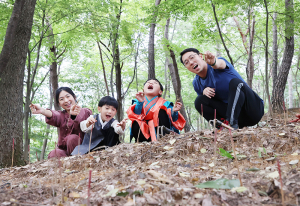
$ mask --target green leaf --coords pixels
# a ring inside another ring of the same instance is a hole
[[[238,179],[234,179],[230,180],[222,178],[223,179],[217,179],[219,180],[205,182],[198,185],[196,185],[196,187],[201,188],[205,188],[222,189],[231,189],[235,187],[240,187],[240,183]]]
[[[219,148],[220,152],[219,153],[221,156],[226,157],[232,159],[233,159],[233,157],[230,153],[225,150],[221,148]]]
[[[260,169],[258,168],[248,168],[250,169],[246,169],[246,171],[260,171]]]
[[[133,194],[136,195],[141,195],[139,196],[143,195],[144,191],[138,190],[136,191],[134,191]]]
[[[116,196],[120,196],[125,197],[130,193],[128,192],[120,192],[116,194],[118,195]]]
[[[259,158],[263,157],[261,156],[261,152],[259,148],[258,153]]]

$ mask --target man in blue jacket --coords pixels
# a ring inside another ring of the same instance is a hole
[[[246,126],[252,126],[258,123],[264,114],[264,105],[263,101],[247,84],[230,63],[222,57],[216,58],[216,56],[210,52],[204,53],[205,59],[203,61],[203,56],[196,48],[188,48],[181,52],[181,56],[180,59],[184,66],[190,71],[196,74],[193,82],[194,90],[197,92],[198,96],[195,101],[195,107],[201,115],[201,105],[203,105],[203,116],[208,121],[214,119],[214,112],[216,108],[216,118],[220,120],[227,120],[234,129],[242,128]]]

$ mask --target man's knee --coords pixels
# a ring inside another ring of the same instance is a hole
[[[195,107],[198,111],[199,113],[201,110],[201,105],[207,105],[209,101],[209,98],[207,96],[203,95],[199,95],[195,100],[194,105],[195,103]]]
[[[235,78],[231,80],[229,84],[229,90],[234,89],[235,90],[239,85],[243,86],[244,83],[241,79]]]

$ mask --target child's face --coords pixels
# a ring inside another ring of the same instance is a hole
[[[105,121],[103,122],[107,121],[107,122],[109,121],[116,115],[117,111],[115,107],[108,105],[104,105],[101,107],[98,106],[98,110],[101,114],[101,117],[102,121]]]
[[[148,80],[144,86],[144,92],[146,96],[157,96],[162,94],[162,91],[161,91],[159,83],[155,80],[149,80],[149,82]]]

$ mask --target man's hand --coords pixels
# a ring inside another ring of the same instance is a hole
[[[178,112],[181,108],[182,107],[182,103],[180,102],[176,102],[174,107],[173,110],[174,112]]]
[[[203,91],[203,95],[208,96],[206,97],[211,98],[215,96],[215,89],[214,88],[206,87]]]
[[[136,98],[139,102],[144,102],[145,101],[144,92],[138,92],[138,94],[137,92],[135,96]]]
[[[76,116],[80,113],[81,109],[81,107],[79,105],[75,104],[74,106],[73,104],[70,110],[70,114]]]
[[[88,118],[87,121],[86,126],[87,128],[92,125],[96,123],[98,121],[92,116]]]
[[[119,123],[117,125],[122,127],[123,132],[124,131],[126,126],[126,121],[129,119],[127,118],[124,119]]]
[[[205,53],[205,62],[210,65],[215,65],[216,61],[216,58],[214,54],[208,51]]]
[[[32,104],[32,102],[29,106],[32,112],[32,114],[44,114],[45,109],[41,107],[41,106],[37,104]]]

